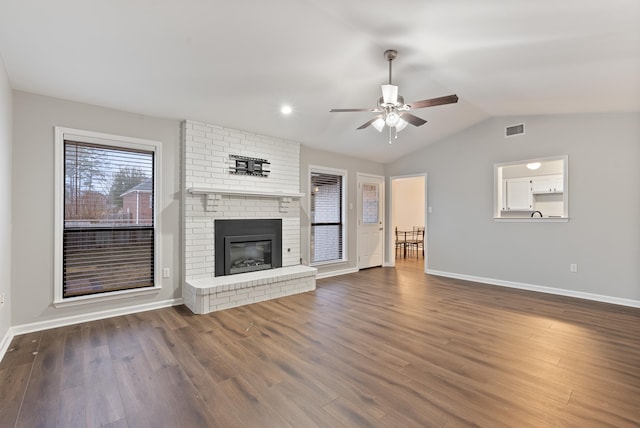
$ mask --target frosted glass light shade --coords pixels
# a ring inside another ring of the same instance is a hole
[[[399,115],[395,112],[391,111],[393,112],[388,113],[385,120],[386,125],[390,127],[396,127],[400,121],[401,119]]]
[[[401,118],[400,118],[395,128],[396,128],[396,132],[402,131],[408,124],[408,122]]]
[[[540,168],[542,163],[538,162],[527,163],[526,167],[531,170],[536,170]]]
[[[394,85],[386,84],[381,85],[383,97],[384,104],[390,104],[394,105],[397,103],[398,91],[398,87]]]
[[[372,126],[379,132],[381,132],[385,125],[385,120],[380,117],[379,116],[372,124]]]

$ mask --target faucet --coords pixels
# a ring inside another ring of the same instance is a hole
[[[540,218],[544,217],[543,216],[541,212],[542,211],[534,211],[531,215],[532,219],[536,213],[540,214]]]

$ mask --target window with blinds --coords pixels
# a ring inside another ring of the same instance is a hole
[[[154,179],[154,150],[145,150],[64,139],[63,148],[64,182],[64,195],[62,239],[62,297],[67,298],[154,286],[155,234],[154,200],[155,196]]]
[[[310,176],[311,189],[310,194],[311,233],[310,238],[310,263],[324,263],[344,260],[343,248],[344,244],[344,174],[336,174],[316,171],[312,170]]]

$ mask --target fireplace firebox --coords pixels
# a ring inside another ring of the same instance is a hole
[[[269,269],[277,268],[282,266],[282,219],[243,219],[241,220],[215,220],[214,226],[215,230],[215,276],[222,276]]]

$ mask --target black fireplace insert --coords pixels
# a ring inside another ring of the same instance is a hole
[[[243,219],[241,220],[215,220],[215,276],[222,276],[269,269],[277,268],[282,266],[282,219]]]

